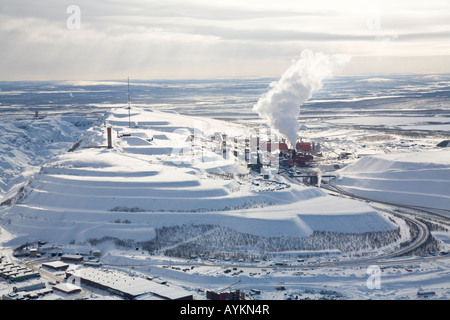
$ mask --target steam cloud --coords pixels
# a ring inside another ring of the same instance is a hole
[[[330,77],[338,70],[349,61],[349,56],[338,54],[329,55],[321,52],[316,53],[310,50],[303,50],[299,59],[289,68],[285,72],[278,81],[271,84],[270,90],[263,95],[254,106],[253,110],[258,113],[261,118],[267,119],[271,128],[276,130],[287,139],[291,146],[294,146],[297,139],[297,133],[299,129],[298,117],[301,105],[311,97],[313,93],[321,88],[323,80]]]

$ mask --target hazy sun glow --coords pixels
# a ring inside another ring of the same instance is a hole
[[[0,80],[79,79],[115,79],[129,76],[144,79],[163,78],[168,79],[189,78],[280,76],[304,49],[349,55],[353,58],[342,72],[347,74],[370,73],[439,73],[450,72],[450,2],[437,0],[425,1],[248,1],[117,1],[75,1],[80,12],[68,11],[69,4],[55,0],[34,1],[28,0],[0,0]]]

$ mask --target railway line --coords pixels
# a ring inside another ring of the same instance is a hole
[[[355,195],[345,191],[332,183],[328,183],[327,185],[322,185],[321,188],[331,194],[338,194],[342,196],[367,202],[378,211],[385,212],[389,214],[397,216],[414,224],[420,230],[418,237],[411,242],[409,246],[388,254],[383,255],[369,260],[372,261],[376,261],[403,256],[414,251],[426,243],[430,236],[430,231],[427,225],[415,218],[420,214],[423,217],[432,216],[447,222],[450,220],[448,216],[436,212],[431,208],[421,207],[392,203],[384,201],[379,201]],[[392,207],[388,209],[385,207],[387,206]],[[403,211],[410,211],[407,213]]]
[[[341,196],[356,200],[365,201],[377,210],[383,212],[393,215],[408,221],[418,227],[419,233],[416,239],[412,239],[408,246],[399,249],[393,252],[384,254],[378,256],[365,259],[354,259],[347,261],[342,261],[338,264],[348,265],[381,262],[383,260],[404,256],[414,251],[426,243],[430,236],[430,231],[427,225],[415,218],[418,212],[425,215],[432,216],[448,221],[449,217],[431,210],[434,208],[417,207],[380,201],[358,196],[350,193],[329,182],[328,184],[321,184],[320,188],[330,194]],[[293,183],[299,183],[296,179],[286,176],[284,177]],[[409,210],[409,213],[401,212],[398,208]],[[379,205],[389,206],[390,208],[382,207]],[[332,266],[336,266],[335,262]]]

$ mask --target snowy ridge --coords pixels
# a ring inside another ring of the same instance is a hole
[[[1,134],[0,139],[0,201],[7,199],[13,194],[17,192],[19,187],[25,183],[33,174],[39,170],[40,166],[47,162],[50,157],[60,154],[69,149],[76,137],[92,123],[81,117],[49,117],[44,119],[39,118],[5,119],[0,125],[0,130]]]
[[[310,235],[314,231],[354,232],[383,231],[395,229],[395,225],[364,203],[329,196],[316,188],[289,184],[280,177],[275,181],[266,181],[250,173],[245,165],[236,159],[225,159],[213,149],[214,144],[205,139],[203,153],[181,154],[180,148],[192,132],[193,120],[202,125],[204,138],[219,130],[231,135],[245,134],[245,128],[220,121],[182,116],[177,114],[138,109],[133,109],[130,119],[134,126],[128,127],[128,109],[115,109],[105,116],[104,122],[87,130],[77,149],[57,157],[54,161],[44,166],[25,190],[23,199],[7,210],[2,219],[3,226],[12,233],[19,236],[17,241],[23,241],[19,235],[23,234],[25,239],[38,239],[61,243],[105,237],[143,241],[151,240],[155,235],[155,228],[187,224],[217,225],[241,232],[263,236],[301,237]],[[105,124],[113,127],[113,148],[108,150]]]
[[[401,153],[367,156],[339,171],[340,178],[337,184],[344,190],[357,195],[377,200],[401,204],[448,210],[450,206],[450,151],[446,150],[439,151]]]

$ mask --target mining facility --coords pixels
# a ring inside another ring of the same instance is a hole
[[[223,133],[216,132],[211,138],[221,150],[224,158],[228,158],[232,154],[238,159],[247,164],[247,166],[251,171],[261,175],[264,179],[268,179],[275,174],[288,173],[290,177],[305,177],[304,182],[310,184],[319,184],[319,176],[311,170],[312,165],[317,162],[317,158],[322,158],[321,147],[320,143],[305,141],[298,139],[294,146],[290,146],[283,138],[279,139],[269,131],[266,133],[257,130],[249,136],[245,137],[236,137],[232,138]],[[303,174],[300,175],[297,168],[303,168]]]
[[[261,138],[258,131],[257,134],[245,138],[244,143],[239,143],[243,140],[235,137],[231,142],[234,146],[234,156],[244,160],[252,170],[262,173],[264,167],[284,168],[284,169],[296,167],[310,167],[313,162],[315,156],[322,157],[320,143],[311,142],[307,142],[300,140],[296,142],[295,147],[290,147],[285,139],[278,140],[277,138],[273,139],[270,135]],[[230,141],[227,141],[227,134],[216,133],[212,139],[221,141],[222,147],[222,151],[224,155],[228,152]],[[244,156],[242,157],[242,150],[244,150]]]
[[[276,134],[271,133],[270,129],[266,130],[254,129],[245,136],[231,136],[222,132],[216,132],[208,136],[203,136],[202,131],[198,135],[195,130],[191,131],[185,139],[186,145],[176,150],[180,155],[189,156],[197,155],[201,153],[203,159],[204,150],[211,148],[216,154],[221,154],[224,159],[233,159],[238,160],[245,165],[246,164],[250,171],[262,175],[265,179],[269,179],[273,175],[285,172],[290,174],[292,177],[298,174],[296,168],[305,168],[305,172],[322,156],[320,143],[313,142],[300,139],[296,141],[295,145],[292,145],[283,138],[279,138]],[[112,148],[112,128],[107,126],[108,148]],[[123,134],[118,133],[117,138],[130,137],[131,133]],[[307,183],[313,184],[317,183],[317,174],[312,181]],[[154,142],[153,137],[147,141],[150,143]]]

